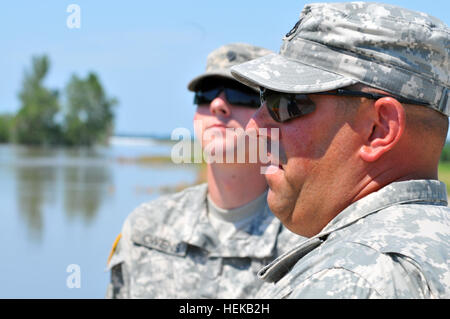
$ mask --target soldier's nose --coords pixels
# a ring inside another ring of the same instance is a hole
[[[210,104],[210,113],[216,116],[222,116],[229,117],[231,114],[231,109],[229,104],[226,98],[225,92],[222,91],[219,96],[216,97]]]
[[[250,120],[249,121],[246,127],[246,130],[258,130],[261,128],[269,128],[276,127],[277,123],[271,118],[265,106],[265,104],[263,104],[254,114]]]

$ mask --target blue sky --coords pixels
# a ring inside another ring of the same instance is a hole
[[[252,1],[236,0],[220,1],[202,0],[180,1],[156,1],[50,0],[33,1],[15,0],[3,4],[0,13],[1,53],[0,66],[3,74],[0,81],[0,113],[17,111],[19,107],[17,95],[20,88],[25,68],[30,67],[31,55],[47,53],[52,61],[50,73],[46,81],[47,87],[63,89],[74,72],[83,77],[90,71],[96,71],[109,94],[119,99],[120,104],[116,110],[115,131],[124,134],[169,134],[175,127],[185,127],[191,129],[194,109],[192,102],[193,96],[186,88],[188,82],[203,71],[208,53],[224,44],[234,42],[245,42],[278,51],[282,36],[290,30],[297,20],[303,6],[311,1],[286,0],[280,1]],[[450,0],[421,1],[415,0],[405,0],[382,1],[435,15],[450,26]],[[81,29],[70,29],[66,26],[67,8],[72,3],[81,6]]]

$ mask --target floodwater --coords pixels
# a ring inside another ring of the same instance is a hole
[[[109,277],[106,267],[106,261],[115,238],[119,234],[123,222],[127,215],[141,203],[154,199],[166,191],[181,185],[192,184],[197,181],[198,167],[193,164],[177,165],[172,163],[144,165],[122,160],[152,155],[170,155],[171,146],[150,140],[115,140],[112,146],[90,149],[34,148],[12,145],[0,145],[0,237],[2,249],[0,255],[0,298],[104,298]]]

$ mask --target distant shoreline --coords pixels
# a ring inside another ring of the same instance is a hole
[[[113,135],[109,138],[122,138],[141,139],[151,139],[161,141],[172,141],[170,133],[164,134],[134,134],[122,133],[118,133]]]

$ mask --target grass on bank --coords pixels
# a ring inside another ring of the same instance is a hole
[[[445,183],[447,187],[447,193],[449,193],[450,189],[450,162],[441,162],[439,165],[438,172],[438,176],[439,180]]]

